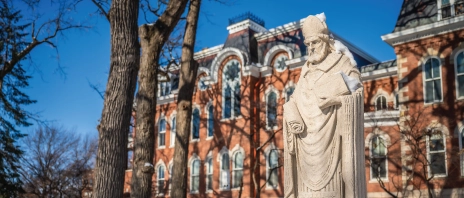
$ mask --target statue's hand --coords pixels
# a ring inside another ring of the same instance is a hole
[[[334,96],[326,98],[322,97],[319,99],[321,99],[318,105],[320,109],[324,109],[331,106],[341,105],[341,100],[339,96]]]

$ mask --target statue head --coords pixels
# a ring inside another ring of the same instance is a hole
[[[307,46],[308,58],[308,62],[313,63],[318,63],[324,59],[328,54],[330,52],[329,39],[330,38],[329,33],[327,26],[325,22],[325,17],[324,12],[315,16],[311,15],[306,18],[303,23],[302,28],[302,32],[305,39],[303,43]]]

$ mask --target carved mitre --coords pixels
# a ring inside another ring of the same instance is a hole
[[[316,36],[327,41],[329,38],[329,33],[328,28],[325,21],[326,18],[324,13],[320,13],[320,14],[308,16],[304,21],[302,27],[302,32],[305,39],[308,38]]]

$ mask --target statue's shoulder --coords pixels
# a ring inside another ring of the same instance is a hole
[[[343,54],[339,62],[340,70],[345,72],[348,75],[353,75],[351,74],[360,75],[360,72],[357,66],[353,64],[352,63],[349,57]]]

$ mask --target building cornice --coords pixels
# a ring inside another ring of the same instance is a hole
[[[439,21],[433,23],[412,28],[388,34],[381,36],[382,40],[387,43],[393,46],[416,40],[433,36],[447,33],[458,30],[464,29],[464,16],[460,16],[451,18]]]
[[[255,34],[255,38],[259,41],[270,38],[273,38],[284,33],[290,32],[301,28],[301,25],[304,20],[304,18],[300,20],[288,23],[278,27],[270,29],[268,31],[257,34]]]
[[[378,79],[383,77],[396,76],[398,68],[396,67],[390,67],[388,68],[380,69],[372,71],[361,73],[361,80],[364,81],[373,80]]]
[[[265,32],[268,30],[262,26],[251,20],[247,19],[238,23],[236,23],[227,27],[227,29],[229,32],[229,34],[232,34],[246,29],[250,29],[256,32]]]
[[[194,54],[194,60],[198,60],[209,56],[214,55],[218,53],[222,50],[223,46],[223,44],[212,47],[204,49],[195,53]]]

